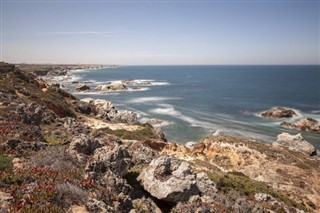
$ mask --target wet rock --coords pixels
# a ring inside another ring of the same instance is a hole
[[[291,122],[282,122],[281,125],[282,126],[287,128],[296,129],[300,131],[316,132],[320,132],[320,126],[318,121],[314,119],[310,118],[305,118],[298,121],[290,123]]]
[[[49,71],[47,74],[47,76],[58,76],[67,75],[68,71],[69,70],[51,70],[53,71]]]
[[[272,144],[275,145],[279,145],[287,147],[290,149],[306,153],[310,155],[311,156],[317,155],[317,151],[313,145],[308,142],[302,137],[300,133],[296,135],[291,135],[288,133],[282,133],[277,136],[277,140]]]
[[[79,92],[83,91],[87,91],[90,90],[90,87],[85,84],[79,84],[75,87],[75,91]]]
[[[143,169],[137,179],[141,181],[144,188],[147,191],[153,196],[159,199],[175,203],[188,200],[191,196],[199,194],[199,190],[196,185],[196,175],[192,172],[188,163],[177,160],[167,156],[163,156],[159,158],[152,161],[149,166]]]
[[[100,91],[121,91],[129,89],[124,85],[126,84],[122,83],[109,83],[111,84],[102,85],[98,85],[95,89],[95,90]]]
[[[221,130],[217,130],[211,135],[214,136],[223,136],[224,134],[225,133]]]
[[[297,115],[297,114],[294,110],[282,107],[275,107],[261,113],[259,114],[263,117],[270,118],[289,118]]]
[[[104,173],[108,171],[111,171],[117,175],[121,177],[125,175],[127,172],[131,162],[131,157],[128,152],[126,147],[122,145],[120,146],[117,145],[113,147],[111,146],[105,146],[101,148],[96,149],[93,156],[92,161],[87,165],[86,170],[86,171],[96,173]]]

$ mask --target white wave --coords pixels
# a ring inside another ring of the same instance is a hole
[[[140,88],[128,88],[127,92],[128,91],[133,92],[146,91],[151,89],[147,87],[142,87]]]
[[[180,112],[176,110],[175,109],[172,105],[168,104],[159,104],[157,105],[161,107],[150,110],[151,113],[162,114],[166,115],[170,115],[172,116],[188,123],[192,126],[195,127],[214,128],[216,127],[216,125],[204,121],[198,120],[192,117],[184,115]]]
[[[131,81],[127,84],[130,86],[161,86],[172,85],[169,82],[165,81],[159,81],[147,79],[132,79],[134,80],[129,80]]]
[[[320,110],[314,110],[310,112],[313,114],[320,114]]]
[[[148,102],[152,102],[152,104],[161,102],[168,100],[178,100],[182,98],[170,97],[142,97],[140,98],[134,98],[127,101],[127,103],[145,103],[147,104]]]
[[[77,95],[85,95],[83,94],[88,95],[118,95],[121,93],[115,92],[109,92],[97,91],[93,91],[89,92],[83,91],[85,92],[72,92],[72,94]]]
[[[136,113],[137,113],[139,119],[140,118],[144,116],[146,117],[149,115],[147,113],[140,111],[134,108],[128,107],[127,108],[127,109]],[[143,118],[141,119],[145,119],[147,118]]]

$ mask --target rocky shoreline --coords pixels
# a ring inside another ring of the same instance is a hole
[[[230,136],[213,136],[204,138],[189,147],[166,141],[163,133],[148,123],[138,123],[134,112],[119,110],[108,101],[90,99],[80,100],[54,84],[50,84],[28,72],[22,71],[12,65],[0,63],[0,212],[129,212],[133,213],[146,212],[320,212],[320,163],[319,152],[299,135],[280,134],[273,145]]]

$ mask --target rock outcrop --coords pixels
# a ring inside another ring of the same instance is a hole
[[[296,129],[300,131],[316,132],[319,133],[320,131],[320,126],[318,121],[314,119],[310,118],[305,118],[295,122],[283,122],[282,121],[281,126],[292,129]]]
[[[271,118],[289,118],[297,115],[297,114],[294,110],[282,107],[275,107],[265,111],[258,114],[262,116],[262,117]]]
[[[317,155],[317,151],[314,146],[305,140],[301,135],[302,134],[292,135],[288,134],[290,133],[282,133],[277,136],[277,140],[272,144],[275,145],[279,145],[287,147],[290,149],[302,152],[304,152],[310,155],[311,156]]]
[[[74,137],[71,142],[69,146],[68,151],[69,152],[71,156],[75,156],[80,162],[83,161],[84,161],[85,156],[92,155],[96,149],[101,147],[105,145],[102,142],[96,138],[91,137],[83,134],[80,135],[75,137]]]
[[[99,85],[94,89],[97,91],[103,91],[110,92],[119,91],[123,91],[128,89],[125,85],[124,83],[108,83],[110,84],[103,85]]]
[[[131,161],[131,157],[127,150],[128,149],[124,146],[120,146],[116,145],[115,147],[106,146],[96,149],[93,156],[92,161],[87,165],[86,170],[86,171],[95,173],[99,174],[104,173],[108,171],[110,171],[117,175],[121,177],[125,175],[127,172],[129,168]]]
[[[90,87],[88,85],[84,84],[79,84],[75,87],[75,91],[78,92],[85,91],[89,91],[90,89]]]
[[[153,196],[159,199],[175,203],[188,200],[192,195],[199,195],[199,190],[197,187],[196,175],[192,172],[188,163],[179,161],[173,158],[166,156],[164,156],[159,158],[152,161],[141,173],[138,178],[138,180],[141,180],[143,187],[147,191]]]
[[[121,121],[130,123],[135,122],[137,118],[137,114],[131,111],[125,110],[117,110],[110,101],[100,99],[96,99],[86,98],[85,99],[81,99],[81,103],[82,102],[88,103],[95,107],[95,113],[96,117],[112,121]]]

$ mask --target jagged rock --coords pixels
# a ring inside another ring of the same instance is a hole
[[[124,83],[109,83],[111,84],[102,85],[98,85],[95,89],[95,90],[100,91],[120,91],[127,90],[127,88]]]
[[[93,108],[91,104],[84,102],[80,101],[77,105],[77,108],[81,113],[86,114],[90,114],[93,110]]]
[[[198,143],[196,142],[188,142],[184,145],[188,148],[192,148],[196,146],[195,145]]]
[[[75,87],[75,91],[79,92],[82,91],[86,91],[90,90],[90,87],[85,84],[79,84]]]
[[[191,197],[190,198],[188,201],[184,202],[180,202],[170,211],[173,212],[181,213],[188,212],[206,213],[213,212],[227,212],[225,206],[221,204],[214,202],[211,198],[209,201],[207,196],[200,197],[199,195],[195,195]]]
[[[93,156],[92,162],[89,163],[86,168],[86,171],[96,173],[104,173],[110,170],[111,171],[117,175],[121,177],[125,175],[127,172],[131,162],[131,157],[128,152],[126,147],[122,145],[120,146],[116,145],[114,148],[107,146],[96,149]]]
[[[263,193],[255,193],[254,198],[256,201],[261,202],[266,202],[272,199],[274,199],[272,198],[274,197],[269,194]]]
[[[196,176],[197,182],[197,186],[202,195],[206,195],[212,197],[215,195],[218,190],[217,189],[215,183],[211,181],[207,174],[203,172],[199,173],[197,173]]]
[[[288,118],[297,115],[297,114],[294,110],[285,108],[283,107],[275,107],[261,113],[259,114],[263,117],[272,118]]]
[[[142,181],[142,184],[145,190],[149,192],[153,196],[159,199],[175,203],[188,200],[190,196],[199,194],[199,190],[196,185],[196,175],[192,172],[188,163],[179,161],[170,157],[166,156],[162,156],[161,158],[155,159],[150,163],[148,167],[144,168],[138,177],[138,180]]]
[[[68,70],[52,70],[53,71],[49,71],[47,74],[47,76],[62,76],[63,74],[63,76],[67,74]]]
[[[108,210],[108,206],[102,201],[98,200],[94,198],[89,198],[86,204],[86,206],[90,213],[91,212],[101,212],[106,213],[104,212],[109,212]]]
[[[87,136],[88,135],[81,134],[81,135],[74,137],[71,142],[68,149],[68,152],[72,155],[76,156],[79,161],[81,162],[84,160],[84,156],[87,155],[92,155],[94,151],[98,148],[102,147],[104,144],[100,141],[98,139]]]
[[[300,133],[296,135],[291,135],[288,133],[282,133],[277,136],[277,140],[272,144],[275,145],[279,145],[287,147],[290,149],[298,151],[307,153],[311,156],[317,155],[317,151],[313,145],[308,142],[302,137]]]
[[[140,143],[142,142],[136,142],[131,145],[129,149],[132,157],[132,161],[134,164],[135,165],[148,164],[155,158],[159,156],[158,152],[151,148],[145,143],[153,143],[148,141],[149,142]]]
[[[161,129],[162,128],[156,128],[158,127],[154,128],[153,129],[154,132],[161,140],[166,141],[168,140],[166,138],[165,135]]]
[[[7,212],[8,209],[10,209],[10,202],[13,198],[10,194],[0,191],[0,212]]]
[[[213,136],[223,136],[224,134],[224,132],[220,130],[216,130],[212,135]]]
[[[101,188],[102,186],[104,190],[97,192],[97,199],[102,200],[98,203],[109,211],[106,212],[129,212],[132,207],[132,201],[128,194],[132,191],[132,186],[128,185],[126,180],[121,178],[112,172],[108,170],[105,174],[98,179],[98,183]],[[105,204],[107,205],[105,206],[100,202],[102,201]]]
[[[151,200],[153,199],[143,197],[140,199],[136,199],[132,201],[133,205],[133,209],[131,209],[129,213],[136,213],[147,212],[158,213],[162,213],[161,209]]]
[[[112,172],[111,171],[107,171],[98,181],[99,185],[102,186],[108,190],[108,191],[117,195],[121,193],[127,195],[132,191],[132,187],[129,185],[125,179],[121,178]]]
[[[131,123],[136,121],[137,119],[137,114],[133,112],[126,110],[119,110],[115,109],[115,108],[111,102],[104,100],[100,99],[96,99],[86,98],[85,99],[81,99],[82,102],[84,102],[95,105],[96,111],[96,117],[104,119],[114,121],[120,121],[127,122]]]
[[[317,124],[320,123],[316,120],[311,118],[305,118],[298,121],[290,123],[291,122],[282,122],[281,125],[287,128],[291,128],[296,129],[300,131],[318,132],[320,132],[320,125]]]

